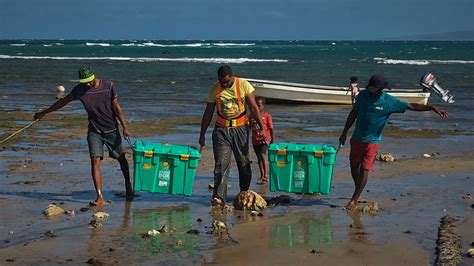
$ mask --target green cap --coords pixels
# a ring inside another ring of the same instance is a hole
[[[92,69],[88,66],[84,66],[79,69],[79,82],[82,83],[86,83],[90,82],[95,79],[95,75]]]

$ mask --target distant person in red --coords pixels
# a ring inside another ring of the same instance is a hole
[[[258,159],[258,163],[260,172],[260,176],[258,184],[264,184],[268,182],[269,178],[269,164],[267,158],[267,153],[268,145],[274,142],[274,134],[273,130],[272,117],[265,109],[265,98],[256,97],[256,102],[260,112],[262,123],[263,121],[263,131],[265,132],[265,136],[261,136],[261,131],[257,122],[254,118],[251,118],[252,138],[252,142],[254,150]]]
[[[81,101],[88,115],[88,130],[87,139],[90,156],[92,177],[97,195],[97,198],[89,203],[92,206],[98,206],[106,204],[102,191],[102,176],[100,164],[104,156],[104,145],[108,148],[110,157],[118,160],[125,180],[126,200],[131,201],[134,197],[134,193],[130,179],[129,167],[122,144],[121,137],[118,126],[118,120],[121,123],[124,136],[130,136],[125,117],[119,104],[118,97],[116,90],[112,82],[98,78],[90,67],[85,66],[79,69],[79,82],[66,97],[61,98],[45,110],[35,113],[34,119],[40,119],[47,114],[62,108],[72,101],[77,100]]]

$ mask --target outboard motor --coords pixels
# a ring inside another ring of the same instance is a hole
[[[430,73],[427,73],[422,77],[420,81],[420,85],[424,87],[426,89],[430,89],[437,93],[440,98],[444,101],[448,103],[454,103],[454,101],[453,97],[449,92],[449,90],[444,89],[438,84],[434,75]]]

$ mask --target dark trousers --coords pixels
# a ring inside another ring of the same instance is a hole
[[[221,199],[225,202],[227,198],[227,181],[230,169],[230,164],[231,154],[233,153],[238,167],[239,177],[239,185],[241,191],[247,191],[250,187],[252,171],[249,158],[249,135],[250,129],[248,125],[246,125],[234,128],[225,128],[216,125],[212,134],[214,158],[215,159],[214,178],[214,185],[213,196]]]

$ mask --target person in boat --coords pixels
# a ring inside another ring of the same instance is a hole
[[[91,168],[92,176],[97,196],[95,200],[90,202],[90,206],[97,206],[107,204],[103,197],[102,186],[102,176],[100,166],[101,161],[104,155],[104,145],[108,148],[110,157],[118,160],[125,180],[126,200],[130,201],[134,198],[134,194],[130,179],[129,166],[122,145],[121,136],[118,127],[117,118],[122,126],[124,136],[130,136],[124,115],[120,106],[115,88],[112,82],[97,78],[91,67],[85,66],[80,68],[79,73],[79,82],[66,97],[60,99],[45,110],[35,113],[34,119],[40,119],[47,114],[62,108],[70,102],[76,100],[80,100],[88,114],[88,128],[87,139],[91,163]]]
[[[260,173],[260,177],[258,183],[262,185],[269,181],[269,163],[267,159],[267,153],[268,145],[274,142],[274,136],[273,129],[272,116],[266,111],[265,106],[265,99],[260,97],[256,97],[256,102],[260,112],[264,128],[265,136],[267,137],[263,137],[260,133],[261,131],[256,119],[253,117],[250,118],[250,123],[252,131],[252,143],[256,156],[257,156]]]
[[[407,109],[413,111],[433,111],[443,118],[447,118],[448,114],[446,111],[434,106],[414,103],[408,103],[386,93],[382,90],[387,87],[387,82],[382,76],[375,74],[370,79],[365,90],[361,91],[358,96],[353,107],[348,116],[343,130],[339,139],[339,145],[341,146],[345,144],[347,132],[352,126],[356,122],[355,128],[350,141],[351,146],[350,155],[350,163],[351,173],[355,186],[354,192],[350,200],[346,206],[346,209],[355,209],[365,186],[368,180],[369,172],[373,172],[375,159],[378,152],[383,130],[390,115],[394,113],[404,113]]]
[[[345,94],[350,93],[351,93],[351,100],[353,106],[355,102],[355,99],[359,93],[360,90],[358,82],[358,78],[357,76],[354,76],[350,77],[350,85],[349,83],[348,92]]]
[[[239,185],[241,191],[247,191],[250,186],[252,173],[249,156],[249,135],[250,129],[248,121],[247,110],[250,109],[251,116],[256,118],[256,121],[260,128],[260,134],[265,137],[264,127],[259,109],[255,101],[254,88],[248,81],[234,76],[231,68],[227,64],[218,68],[217,75],[218,81],[211,89],[208,96],[206,108],[202,117],[201,128],[199,140],[201,147],[205,147],[205,134],[212,119],[215,108],[217,105],[217,114],[216,123],[212,135],[214,159],[215,159],[213,195],[210,203],[214,206],[225,204],[227,196],[227,180],[229,173],[231,155],[233,153],[238,167],[239,177]]]

